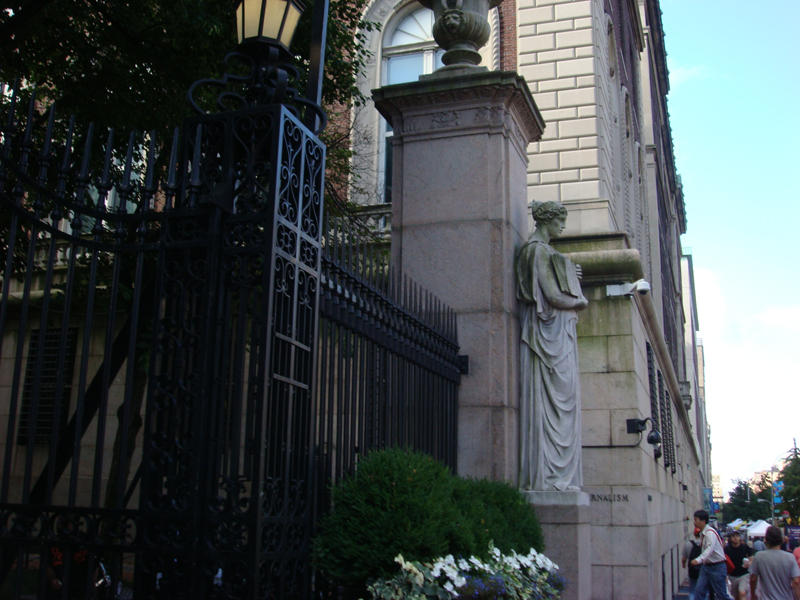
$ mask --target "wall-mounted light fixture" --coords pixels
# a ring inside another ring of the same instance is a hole
[[[651,285],[643,279],[641,279],[632,283],[612,284],[606,286],[606,293],[607,297],[618,296],[633,296],[634,293],[638,293],[641,295],[645,295],[651,291]]]
[[[650,417],[643,419],[626,419],[627,434],[638,434],[639,438],[636,443],[621,445],[583,445],[582,448],[633,448],[639,446],[648,421],[653,423],[652,419]],[[654,447],[654,454],[656,458],[662,457],[661,444],[661,435],[654,427],[647,436],[647,442]]]
[[[626,419],[627,433],[632,434],[638,433],[640,437],[638,442],[641,442],[642,433],[645,431],[647,422],[650,421],[652,427],[653,423],[652,418],[648,417],[644,419]],[[654,447],[654,453],[656,458],[660,458],[662,454],[661,447],[662,438],[659,432],[653,427],[647,436],[647,442]]]

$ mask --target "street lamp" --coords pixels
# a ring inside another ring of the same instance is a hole
[[[301,15],[305,8],[303,4],[297,0],[241,0],[236,10],[238,39],[241,50],[245,52],[250,49],[255,49],[257,53],[265,46],[277,48],[288,52],[294,34]]]
[[[209,257],[202,269],[210,274],[196,306],[197,318],[227,341],[207,364],[212,365],[218,356],[227,361],[218,366],[227,374],[214,380],[206,415],[235,410],[253,420],[246,428],[229,430],[241,443],[227,441],[228,425],[220,423],[207,452],[211,486],[202,488],[226,504],[208,503],[197,531],[209,532],[202,551],[208,551],[206,573],[220,573],[220,587],[229,598],[311,597],[310,535],[314,510],[295,515],[294,506],[314,506],[313,485],[301,483],[292,491],[273,486],[274,481],[313,482],[315,452],[311,445],[309,414],[315,414],[313,383],[321,282],[325,147],[317,135],[326,123],[317,95],[301,97],[296,88],[299,75],[289,48],[303,10],[302,0],[240,0],[235,5],[239,45],[225,57],[225,73],[218,79],[204,79],[192,84],[187,97],[198,114],[184,120],[181,155],[188,208],[212,208],[201,227],[208,230]],[[319,79],[324,59],[322,47],[327,1],[319,0],[312,31],[309,77]],[[252,458],[240,462],[237,447],[252,448]],[[293,460],[273,459],[291,446]],[[292,569],[284,569],[289,549],[295,556]],[[258,393],[241,392],[241,381]],[[296,527],[288,521],[295,517],[303,525]],[[165,264],[183,264],[181,256]],[[226,535],[229,527],[237,529],[235,535]],[[239,510],[246,503],[256,510]],[[260,505],[270,502],[269,513]],[[216,111],[210,108],[216,94]],[[320,72],[314,70],[315,55]]]
[[[210,86],[225,89],[217,98],[217,110],[245,109],[283,104],[296,116],[303,119],[316,135],[326,126],[327,118],[319,105],[321,84],[317,83],[306,97],[302,97],[294,86],[300,79],[298,70],[290,64],[292,57],[290,46],[305,6],[301,0],[238,0],[236,7],[236,24],[239,44],[236,49],[225,57],[226,73],[221,79],[202,79],[192,84],[187,95],[188,101],[198,114],[205,115],[209,113],[195,98],[196,89]],[[321,72],[324,59],[324,44],[322,39],[325,35],[328,3],[323,1],[319,10],[315,10],[309,83],[321,81]],[[232,61],[248,67],[248,75],[232,74],[236,71],[226,71]]]

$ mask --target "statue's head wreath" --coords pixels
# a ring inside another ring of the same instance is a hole
[[[533,217],[536,223],[544,223],[560,216],[567,217],[567,210],[561,203],[552,201],[542,202],[533,200],[529,205]]]

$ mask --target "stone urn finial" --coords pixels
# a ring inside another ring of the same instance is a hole
[[[490,26],[488,20],[488,10],[500,4],[502,0],[419,0],[422,5],[434,11],[435,21],[433,27],[433,35],[436,42],[446,51],[441,59],[446,68],[467,68],[476,66],[482,61],[479,51],[490,38]]]

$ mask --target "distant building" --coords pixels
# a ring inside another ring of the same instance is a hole
[[[770,483],[776,479],[778,473],[783,470],[786,463],[786,459],[779,459],[772,468],[760,471],[756,471],[748,481],[753,489],[757,492],[761,491],[762,487],[762,482]]]
[[[723,492],[721,484],[719,475],[712,475],[712,488],[713,500],[718,503],[724,500]]]

